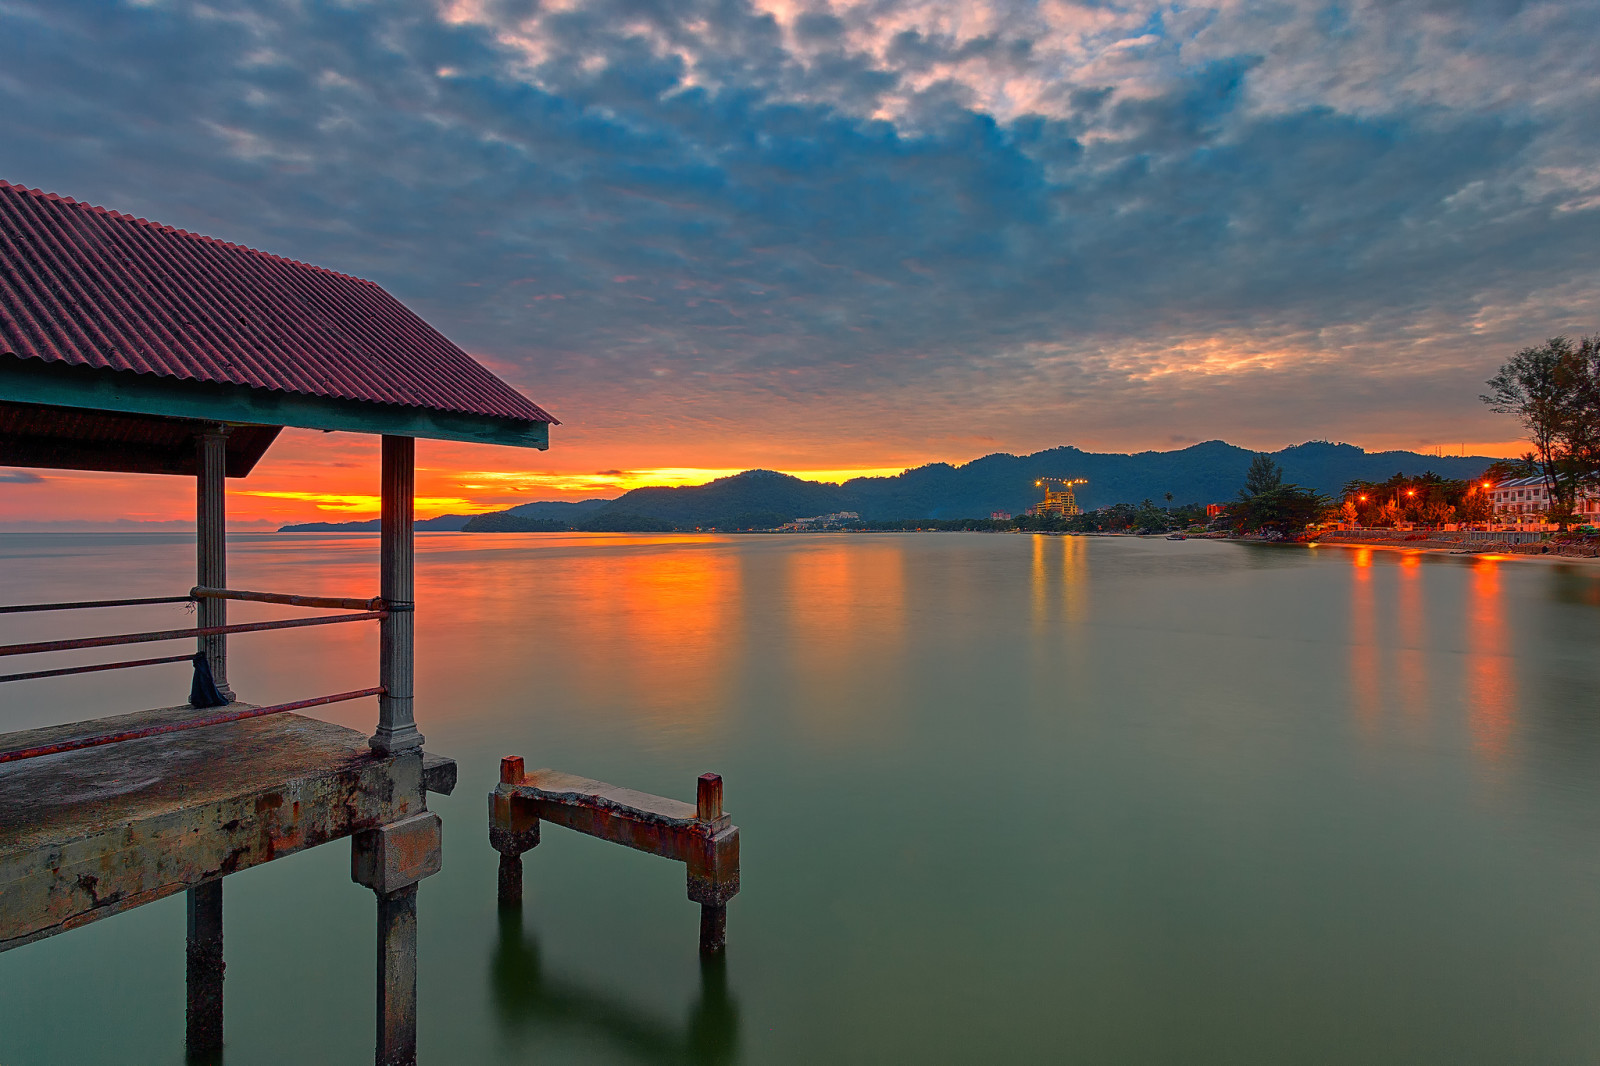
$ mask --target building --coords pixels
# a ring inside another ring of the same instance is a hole
[[[859,513],[847,511],[797,519],[778,528],[790,531],[812,531],[826,529],[836,529],[843,525],[860,521]]]
[[[1496,519],[1520,522],[1535,522],[1540,520],[1550,506],[1549,490],[1543,477],[1534,476],[1508,479],[1493,484],[1489,491]],[[1586,486],[1577,496],[1574,512],[1593,522],[1600,523],[1600,486]]]
[[[1074,491],[1075,486],[1089,483],[1086,479],[1078,478],[1066,479],[1046,477],[1036,480],[1036,487],[1043,487],[1045,491],[1045,499],[1028,509],[1026,514],[1030,516],[1054,516],[1063,518],[1076,516],[1081,513]]]
[[[989,517],[991,521],[1010,521],[1013,517],[1012,513],[1004,510],[997,510],[991,512]]]

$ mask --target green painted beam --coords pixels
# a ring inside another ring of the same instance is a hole
[[[67,407],[229,422],[390,435],[545,449],[549,446],[549,424],[298,395],[240,386],[190,382],[126,372],[50,364],[0,355],[0,400]]]

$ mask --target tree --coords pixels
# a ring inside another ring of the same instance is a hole
[[[1253,459],[1247,472],[1245,486],[1239,493],[1239,504],[1228,512],[1237,529],[1250,532],[1272,530],[1286,536],[1296,535],[1328,509],[1332,501],[1314,490],[1296,485],[1283,483],[1281,468],[1266,454],[1258,454]]]
[[[1253,458],[1247,472],[1245,487],[1240,496],[1261,494],[1279,488],[1282,483],[1282,469],[1268,454],[1258,453]]]
[[[1517,416],[1535,449],[1523,459],[1544,482],[1550,504],[1546,516],[1565,528],[1573,519],[1577,496],[1583,485],[1600,476],[1600,336],[1583,338],[1576,344],[1564,336],[1549,339],[1543,346],[1524,348],[1513,355],[1487,383],[1491,391],[1479,397],[1495,411]]]

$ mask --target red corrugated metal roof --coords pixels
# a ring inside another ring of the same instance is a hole
[[[507,385],[373,282],[0,181],[0,350],[23,358],[323,397],[529,422],[557,422],[549,414]]]

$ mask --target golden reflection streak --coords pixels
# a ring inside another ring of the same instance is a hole
[[[1513,724],[1516,693],[1509,634],[1504,615],[1505,607],[1498,561],[1480,556],[1474,563],[1468,613],[1468,681],[1470,726],[1477,750],[1490,761],[1497,762],[1504,754]]]
[[[1397,672],[1403,711],[1412,719],[1424,718],[1429,702],[1426,645],[1427,618],[1423,603],[1422,572],[1422,556],[1420,552],[1407,552],[1401,556],[1399,571],[1400,578],[1397,609],[1398,633],[1396,641]]]
[[[599,535],[547,538],[529,534],[527,544],[563,553],[548,566],[507,566],[491,552],[482,552],[483,562],[463,566],[464,587],[449,596],[479,594],[491,601],[474,608],[483,619],[538,603],[564,629],[562,646],[574,650],[562,668],[599,717],[642,719],[697,739],[714,731],[731,705],[737,665],[743,661],[746,629],[743,577],[736,552],[721,550],[722,539],[708,535],[665,539]],[[528,670],[528,651],[509,648],[470,652],[485,664],[502,663],[512,679]],[[469,654],[445,634],[441,654]],[[502,548],[519,534],[495,535]],[[500,635],[491,629],[481,637],[492,644]]]
[[[1048,579],[1045,556],[1045,537],[1035,533],[1032,538],[1031,595],[1033,628],[1036,635],[1046,628],[1048,620]]]
[[[902,705],[902,692],[884,687],[899,684],[905,675],[906,633],[906,558],[901,542],[891,536],[868,543],[817,538],[815,543],[795,543],[785,559],[790,639],[788,645],[796,705],[806,711],[797,726],[812,738],[840,748],[852,746],[868,735],[885,733],[888,725],[882,711]]]
[[[1069,623],[1079,623],[1086,617],[1089,606],[1089,570],[1086,541],[1082,537],[1064,536],[1059,539],[1063,542],[1062,565],[1062,594],[1066,618]]]
[[[1381,667],[1379,656],[1378,618],[1372,576],[1372,549],[1360,548],[1353,552],[1350,644],[1351,648],[1350,683],[1357,719],[1364,732],[1370,733],[1377,725],[1381,704]]]

